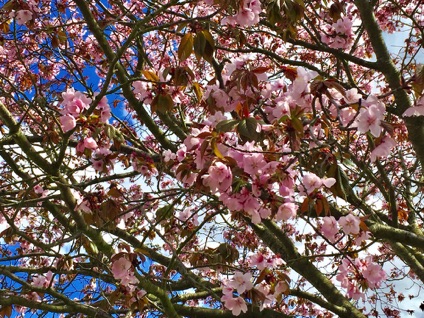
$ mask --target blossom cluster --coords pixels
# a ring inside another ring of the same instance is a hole
[[[247,305],[244,299],[240,295],[247,291],[251,290],[253,287],[253,283],[251,282],[252,276],[249,272],[244,274],[238,271],[237,271],[232,278],[222,290],[223,294],[221,300],[224,304],[227,309],[231,310],[233,315],[238,316],[242,312],[247,312]],[[238,295],[234,297],[234,291],[235,289]]]
[[[260,18],[260,14],[262,11],[261,6],[261,2],[257,0],[243,0],[242,5],[235,16],[227,17],[222,20],[222,25],[235,25],[236,23],[243,27],[249,27],[254,25],[258,23]]]
[[[11,19],[12,18],[15,18],[17,24],[22,25],[23,25],[32,20],[33,16],[33,14],[31,11],[27,10],[19,10],[15,12],[13,10],[10,14]]]
[[[354,37],[354,34],[352,30],[352,21],[348,17],[344,17],[339,19],[331,25],[327,25],[323,32],[321,34],[321,38],[322,42],[333,48],[339,49],[346,50],[350,49],[352,45]]]
[[[336,242],[336,237],[339,232],[340,228],[347,235],[353,235],[356,237],[355,242],[358,246],[365,240],[369,238],[369,232],[365,231],[361,231],[361,222],[360,218],[352,214],[348,214],[345,216],[340,217],[338,221],[332,216],[327,216],[322,218],[323,222],[321,226],[321,233],[331,242]]]
[[[341,284],[342,287],[347,289],[348,297],[352,298],[355,300],[361,299],[365,300],[365,295],[364,291],[368,288],[378,288],[387,277],[386,273],[380,265],[372,261],[372,257],[370,255],[364,259],[357,258],[354,260],[347,258],[343,259],[342,263],[338,266],[338,274],[336,278]]]
[[[138,279],[135,276],[134,272],[134,268],[132,264],[128,258],[124,256],[114,259],[112,265],[111,270],[114,278],[120,281],[120,284],[127,287],[130,290],[134,290],[138,283]]]
[[[68,88],[66,92],[62,93],[63,100],[62,104],[64,107],[61,112],[62,116],[60,118],[61,127],[64,132],[68,132],[76,127],[77,120],[83,115],[84,111],[88,109],[90,104],[92,103],[92,99],[88,97],[82,92],[76,91],[72,88]],[[103,97],[98,103],[97,108],[100,113],[99,118],[100,122],[107,123],[111,115],[111,111],[107,101],[107,97]]]
[[[358,116],[355,121],[353,126],[358,128],[359,133],[365,133],[369,131],[374,137],[379,137],[382,131],[382,126],[381,124],[384,117],[385,111],[385,106],[375,95],[371,95],[361,102],[361,108]]]

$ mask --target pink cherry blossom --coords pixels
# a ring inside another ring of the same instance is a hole
[[[80,211],[84,213],[91,214],[92,212],[92,210],[90,206],[90,202],[86,199],[83,200],[78,204],[77,205],[75,208],[76,211]]]
[[[351,264],[351,263],[350,259],[345,258],[341,261],[343,262],[338,266],[338,273],[336,277],[336,279],[342,283],[342,287],[347,287],[347,276],[348,276]]]
[[[251,26],[259,21],[259,16],[254,13],[250,8],[242,8],[238,13],[235,18],[238,24],[239,24],[242,26]]]
[[[341,49],[346,50],[350,48],[353,42],[352,22],[348,17],[344,17],[339,19],[334,23],[330,26],[327,25],[324,29],[324,31],[321,35],[321,40],[329,46],[333,48]]]
[[[180,211],[177,217],[180,221],[185,222],[189,221],[195,226],[197,226],[199,224],[198,217],[197,213],[190,208],[183,209],[185,210]]]
[[[411,107],[406,110],[402,115],[404,117],[420,116],[424,116],[424,106],[414,106],[416,107]]]
[[[230,111],[234,110],[233,108],[229,108],[229,97],[227,93],[223,90],[219,89],[217,86],[212,86],[210,89],[210,96],[214,99],[217,106],[225,111]]]
[[[125,257],[120,257],[120,258],[114,261],[113,261],[111,270],[113,275],[115,279],[121,279],[129,275],[129,272],[132,266],[131,262]]]
[[[321,178],[320,178],[316,175],[313,173],[308,173],[304,175],[302,180],[302,184],[307,194],[309,194],[313,192],[316,189],[320,188],[322,185],[322,183]]]
[[[158,172],[156,168],[156,167],[150,165],[135,158],[132,162],[132,164],[131,164],[134,170],[135,171],[139,172],[141,175],[147,178],[150,178],[157,174]]]
[[[418,99],[415,106],[411,107],[408,108],[402,115],[403,117],[420,116],[424,116],[424,96],[422,96],[422,97]]]
[[[111,150],[105,147],[101,147],[96,149],[93,155],[93,157],[98,158],[103,158],[111,154],[112,153]]]
[[[245,188],[241,191],[239,198],[240,201],[243,205],[243,210],[244,210],[250,214],[254,211],[258,211],[261,206],[259,199],[257,198],[250,192]]]
[[[306,93],[310,91],[309,83],[313,79],[319,74],[314,71],[301,67],[297,68],[297,75],[295,79],[292,84],[289,88],[288,94],[287,96],[291,98],[290,102],[295,102],[293,103],[299,102],[303,104],[305,101],[304,97],[306,96]],[[306,107],[306,105],[300,105],[298,106]]]
[[[132,87],[134,88],[134,93],[146,104],[151,104],[153,97],[151,86],[151,84],[147,82],[143,81],[136,81],[132,83]]]
[[[424,139],[424,129],[419,129],[424,116],[423,69],[419,62],[424,22],[420,0],[379,1],[377,6],[366,0],[349,1],[255,0],[146,1],[134,0],[94,1],[4,0],[1,11],[0,64],[2,83],[0,98],[0,271],[3,275],[0,315],[27,316],[59,311],[58,316],[71,316],[76,310],[87,316],[217,316],[368,317],[408,315],[408,286],[418,287],[424,276],[420,263],[424,202],[422,198],[424,154],[419,151]],[[381,31],[405,34],[403,45],[395,48],[387,37],[374,36]],[[159,219],[160,207],[173,207],[168,216]],[[391,220],[394,207],[399,211],[398,220]]]
[[[231,310],[233,315],[236,316],[240,315],[241,312],[247,312],[247,305],[244,299],[239,296],[237,297],[233,297],[228,295],[224,295],[220,300],[224,302],[224,306],[228,309]]]
[[[260,252],[257,252],[249,257],[249,262],[251,266],[258,266],[256,267],[260,270],[262,270],[268,266],[268,264],[267,260],[264,255]]]
[[[370,131],[374,137],[378,137],[382,130],[381,123],[382,115],[376,106],[371,105],[368,109],[361,110],[360,114],[357,118],[355,124],[359,132],[364,133]]]
[[[63,115],[71,115],[77,117],[86,109],[87,109],[92,101],[92,99],[88,97],[82,92],[76,91],[72,88],[71,88],[64,92],[62,94],[64,108],[62,112]]]
[[[261,5],[259,1],[251,0],[244,0],[242,8],[239,11],[235,17],[236,22],[240,25],[243,26],[248,27],[258,23],[259,21],[259,15],[261,11]]]
[[[164,150],[163,153],[164,157],[164,161],[167,162],[172,161],[170,160],[175,160],[177,158],[176,154],[175,154],[170,150]]]
[[[121,281],[121,285],[126,286],[128,290],[134,291],[136,286],[139,282],[139,281],[135,276],[133,272],[129,272],[128,275],[125,276],[121,278],[120,283]]]
[[[264,207],[261,207],[258,211],[258,213],[261,219],[266,219],[270,217],[272,213],[273,212],[269,209]],[[253,222],[254,222],[253,218],[252,221]]]
[[[340,218],[338,222],[345,234],[358,234],[360,230],[360,219],[352,214],[348,214],[347,216],[344,216]]]
[[[279,221],[283,220],[286,221],[292,218],[296,217],[297,212],[297,208],[294,202],[287,202],[282,204],[281,204],[275,217],[276,220]]]
[[[33,15],[31,11],[27,10],[18,10],[16,14],[11,12],[12,18],[14,14],[14,16],[17,24],[23,25],[27,23],[28,21],[32,20]]]
[[[254,153],[254,154],[247,155],[243,157],[243,168],[245,172],[251,175],[259,175],[264,171],[262,170],[266,167],[267,163],[263,155],[258,153]]]
[[[83,102],[82,100],[77,98],[77,99],[72,100],[70,103],[66,104],[65,108],[64,110],[65,114],[69,114],[75,117],[78,117],[84,110],[84,109],[88,108],[88,105]]]
[[[98,148],[97,142],[91,137],[88,137],[84,139],[83,143],[84,147],[89,149],[94,150]]]
[[[35,185],[37,186],[33,186],[35,187],[33,188],[35,193],[40,194],[42,194],[44,191],[43,187],[39,185]]]
[[[108,101],[105,95],[100,101],[97,106],[97,107],[100,111],[100,121],[104,123],[107,123],[111,117],[111,110],[109,104],[108,106]]]
[[[179,162],[180,162],[184,160],[186,156],[187,150],[186,146],[184,145],[185,144],[181,145],[176,154],[176,157]]]
[[[275,288],[274,295],[280,295],[284,293],[288,290],[289,290],[289,286],[287,282],[285,281],[280,281],[276,284]]]
[[[74,117],[70,115],[64,115],[60,117],[60,119],[61,127],[64,132],[67,132],[75,128],[76,126],[76,121]]]
[[[375,148],[373,150],[370,155],[371,162],[375,162],[378,156],[379,157],[387,157],[390,153],[392,148],[396,147],[396,142],[390,137],[386,135],[379,145]]]
[[[323,217],[323,223],[321,229],[323,235],[332,242],[335,242],[335,236],[339,231],[338,224],[336,220],[333,216],[325,216],[327,217]]]
[[[384,116],[385,108],[383,104],[375,96],[371,95],[361,103],[363,107],[360,111],[360,113],[353,124],[354,127],[357,127],[360,133],[367,133],[369,130],[374,137],[379,137],[382,130],[381,122]]]
[[[36,274],[33,278],[31,284],[36,287],[42,288],[46,288],[50,286],[56,282],[53,279],[54,274],[50,271],[48,271],[45,275]]]
[[[335,184],[336,180],[333,178],[326,178],[322,179],[313,173],[307,173],[303,175],[302,183],[304,191],[308,194],[310,194],[317,189],[321,188],[322,186],[323,185],[329,188],[330,187]]]
[[[251,281],[252,277],[251,273],[247,273],[243,274],[242,272],[237,271],[231,280],[228,285],[233,288],[236,289],[239,294],[241,294],[253,288],[253,285]]]
[[[130,261],[125,257],[121,257],[118,259],[113,261],[111,270],[114,278],[120,281],[121,285],[125,286],[130,290],[134,290],[137,283],[138,283],[138,279],[135,276],[133,267]]]
[[[381,282],[385,280],[387,276],[385,272],[380,265],[376,264],[377,263],[370,262],[367,266],[365,270],[362,271],[362,274],[367,281],[368,282],[368,286],[369,288],[373,288],[380,287]]]
[[[69,88],[64,92],[62,93],[63,103],[65,105],[66,105],[71,102],[75,98],[76,92],[74,88]]]
[[[354,241],[356,245],[360,246],[364,241],[368,240],[371,236],[370,237],[370,232],[366,231],[361,231],[359,235],[356,237]]]
[[[91,159],[93,167],[96,171],[103,172],[104,168],[104,162],[101,160],[97,160]]]
[[[293,196],[295,188],[294,190],[294,188],[295,182],[291,175],[287,174],[283,175],[283,180],[281,180],[281,182],[279,186],[279,194],[283,197],[289,197]]]
[[[208,175],[203,177],[203,183],[205,186],[209,186],[212,192],[221,191],[225,191],[231,186],[232,180],[232,173],[229,167],[221,162],[216,162],[215,164],[210,166],[208,170]]]
[[[226,193],[222,193],[220,196],[220,199],[227,208],[232,211],[240,211],[243,207],[242,201],[241,203],[236,195],[231,195]]]
[[[196,149],[200,145],[201,139],[196,137],[193,137],[200,133],[201,132],[197,129],[193,129],[192,131],[192,135],[188,136],[184,141],[184,145],[185,145],[187,150],[190,151]]]
[[[360,291],[359,286],[351,281],[349,281],[349,283],[347,287],[347,293],[348,297],[352,298],[353,300],[357,300],[362,299],[364,302],[365,298],[365,294],[364,293]]]

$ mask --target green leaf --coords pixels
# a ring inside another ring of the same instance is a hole
[[[205,45],[203,54],[203,58],[210,63],[212,62],[213,55],[215,50],[215,44],[213,38],[211,34],[208,30],[203,30],[202,33],[205,39]]]
[[[219,159],[224,159],[224,157],[220,151],[217,146],[217,143],[216,138],[212,138],[211,141],[210,145],[213,152]]]
[[[203,92],[201,87],[199,83],[195,82],[192,83],[193,90],[195,94],[198,101],[201,101],[203,96]]]
[[[327,172],[327,177],[331,177],[336,179],[336,183],[330,188],[330,190],[334,195],[343,199],[346,199],[347,197],[344,185],[345,185],[347,180],[343,180],[347,177],[336,162],[329,167],[329,168]]]
[[[279,3],[279,1],[273,1],[269,3],[266,9],[267,16],[267,20],[272,24],[275,24],[283,22],[284,19],[282,17],[280,11],[281,11]]]
[[[161,93],[156,96],[152,102],[152,112],[156,111],[161,113],[165,113],[172,110],[174,106],[174,103],[171,96],[169,94],[165,93]]]
[[[260,136],[256,129],[258,124],[256,119],[251,117],[241,120],[237,127],[237,130],[240,135],[245,138],[249,140],[258,141]]]
[[[414,75],[412,83],[412,87],[414,92],[415,97],[417,98],[421,97],[422,94],[424,90],[424,65],[422,64],[416,66],[416,71]]]
[[[215,46],[213,38],[211,34],[208,30],[202,30],[204,31],[197,32],[195,38],[194,36],[193,48],[197,59],[199,60],[203,57],[204,59],[210,63],[212,62],[213,55],[215,48]]]
[[[301,120],[297,117],[292,117],[291,120],[292,127],[299,133],[303,134],[304,130],[303,124],[302,124]]]
[[[21,4],[14,0],[9,0],[3,5],[2,10],[5,11],[10,11],[15,9],[15,10],[19,8]]]
[[[142,73],[145,77],[147,80],[155,82],[159,82],[160,79],[159,78],[155,72],[150,70],[143,70]]]
[[[235,119],[230,119],[219,122],[216,126],[216,131],[219,132],[228,132],[233,130],[235,126],[239,123],[239,120]]]
[[[203,57],[205,49],[206,41],[206,40],[202,32],[197,32],[194,38],[193,46],[194,52],[196,56],[197,60],[199,60]]]
[[[163,220],[169,219],[173,216],[174,212],[174,206],[172,205],[166,205],[166,206],[159,208],[156,212],[156,217],[159,222]]]
[[[182,86],[186,87],[194,78],[194,74],[193,73],[189,67],[176,67],[174,71],[173,80],[174,85],[178,86]]]
[[[182,62],[188,58],[191,54],[193,51],[193,42],[194,44],[193,34],[191,33],[186,33],[181,40],[181,42],[178,49],[178,57],[180,61],[181,62]]]
[[[107,123],[104,127],[104,131],[106,134],[108,138],[113,140],[116,136],[117,135],[117,131],[116,131],[115,127],[112,126],[108,124]]]
[[[187,27],[188,23],[189,22],[183,22],[179,24],[176,31],[178,33],[182,31],[183,29]]]
[[[4,306],[0,308],[0,317],[12,317],[12,306],[10,305],[6,306]]]

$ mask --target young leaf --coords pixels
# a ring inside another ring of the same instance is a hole
[[[180,61],[181,62],[182,62],[188,58],[191,54],[193,51],[193,34],[191,33],[186,33],[181,40],[181,42],[178,49],[178,57]]]
[[[203,96],[203,92],[201,87],[199,83],[195,82],[192,83],[193,90],[195,94],[198,101],[201,101]]]
[[[215,48],[215,44],[213,38],[211,34],[208,30],[203,30],[202,33],[205,39],[205,45],[203,54],[203,58],[210,63],[212,62],[212,60]]]
[[[414,95],[418,98],[421,96],[424,90],[424,65],[422,64],[416,66],[416,70],[415,74],[413,78],[412,85],[411,83],[414,93]]]
[[[197,60],[199,60],[203,57],[205,49],[206,41],[206,40],[202,32],[200,32],[195,34],[193,45],[194,52],[196,56]]]
[[[164,220],[169,219],[173,216],[174,212],[174,206],[172,205],[166,205],[166,206],[159,208],[156,212],[156,218],[159,222]]]
[[[216,131],[219,132],[228,132],[233,130],[235,126],[239,123],[239,120],[233,119],[230,119],[219,122],[216,126]]]
[[[150,70],[143,70],[142,73],[147,80],[154,82],[159,82],[160,79],[159,78],[155,72]]]
[[[216,138],[212,138],[211,141],[210,145],[213,152],[219,159],[224,159],[224,157],[220,151],[217,146],[217,143]]]
[[[165,113],[172,110],[174,106],[174,103],[171,96],[169,94],[165,93],[166,94],[161,94],[157,95],[157,102],[155,106],[156,106],[156,110],[161,113]]]
[[[258,124],[255,118],[250,117],[245,119],[241,120],[237,126],[237,130],[239,134],[243,137],[247,138],[249,140],[258,141],[260,136],[260,135],[257,131],[257,124]]]

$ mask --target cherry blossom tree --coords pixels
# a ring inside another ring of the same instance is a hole
[[[424,280],[423,184],[424,150],[424,67],[418,61],[424,45],[424,8],[420,0],[220,0],[27,0],[0,1],[0,317],[9,317],[223,317],[402,317],[420,309],[405,304],[420,299]],[[403,47],[392,48],[388,39],[392,33],[406,35]]]

